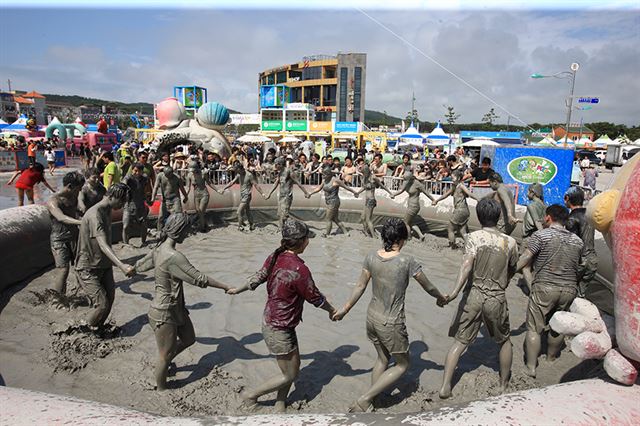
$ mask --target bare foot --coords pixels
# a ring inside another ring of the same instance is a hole
[[[524,370],[524,373],[530,377],[535,378],[536,376],[536,368],[534,367],[530,367],[526,366]]]
[[[255,411],[258,405],[257,400],[257,398],[250,396],[248,392],[244,391],[243,390],[240,394],[241,401],[240,408],[245,410],[248,411]]]
[[[507,392],[509,385],[508,383],[504,384],[501,384],[499,387],[500,393],[502,394],[506,392]]]
[[[285,414],[286,412],[286,405],[285,401],[276,401],[274,408],[274,413],[281,414]]]
[[[447,399],[451,397],[452,395],[450,386],[444,386],[440,389],[439,394],[439,398],[442,399]]]
[[[372,407],[371,402],[365,400],[361,398],[357,400],[349,407],[348,412],[351,413],[364,413],[369,411]]]

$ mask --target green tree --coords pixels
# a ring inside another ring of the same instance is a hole
[[[445,106],[445,107],[447,111],[444,117],[448,125],[448,129],[450,133],[455,133],[456,131],[455,124],[459,117],[460,119],[460,114],[456,113],[454,109],[454,107],[449,105],[450,106]]]
[[[481,121],[484,123],[488,124],[490,126],[494,125],[493,124],[499,117],[495,112],[494,108],[491,108],[488,113],[486,113],[483,117]]]
[[[405,120],[409,125],[412,121],[416,127],[420,122],[417,109],[413,108],[412,110],[408,112],[405,118]]]

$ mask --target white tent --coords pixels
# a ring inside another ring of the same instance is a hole
[[[610,143],[611,145],[612,141],[609,137],[608,135],[604,134],[594,142],[596,148],[606,148]]]
[[[271,139],[267,137],[262,135],[252,134],[246,134],[241,137],[237,139],[237,140],[241,142],[252,143],[268,142],[272,140]]]
[[[471,147],[493,146],[497,146],[500,144],[496,142],[489,138],[478,137],[478,138],[462,143],[462,147],[473,148]]]
[[[612,142],[615,144],[622,144],[620,145],[630,144],[632,143],[630,139],[625,135],[623,135],[618,137]]]
[[[582,138],[575,142],[576,149],[577,148],[587,148],[594,147],[595,145],[588,137],[583,135]]]
[[[640,147],[640,138],[636,139],[633,143],[635,145],[639,145]]]
[[[279,142],[290,143],[294,142],[298,142],[302,141],[300,139],[293,136],[286,136],[279,140]]]
[[[533,144],[531,145],[538,146],[556,146],[556,143],[554,139],[549,135],[548,134],[545,138],[540,141]]]
[[[402,134],[399,137],[399,145],[403,145],[422,146],[423,144],[423,137],[418,131],[412,122],[410,127]]]
[[[426,136],[426,141],[428,145],[435,146],[439,146],[448,145],[450,142],[450,137],[444,133],[444,132],[439,121],[436,126],[430,134]]]

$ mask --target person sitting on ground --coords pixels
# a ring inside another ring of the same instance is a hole
[[[413,257],[400,252],[408,238],[407,226],[400,218],[389,218],[385,223],[381,231],[383,248],[369,253],[364,261],[360,277],[349,299],[343,307],[332,316],[332,320],[342,320],[361,298],[371,280],[372,282],[372,298],[368,308],[366,326],[367,336],[374,346],[378,356],[372,370],[372,386],[348,408],[350,412],[362,412],[367,411],[375,397],[396,382],[407,370],[410,364],[409,341],[405,321],[405,297],[410,278],[414,278],[428,294],[437,299],[437,305],[441,307],[447,303],[446,297],[434,286],[423,272],[421,267]],[[395,365],[389,366],[391,355],[395,360]]]
[[[282,238],[280,246],[266,259],[261,269],[252,276],[244,286],[228,290],[227,294],[238,294],[250,289],[254,290],[263,283],[267,281],[267,298],[262,325],[262,333],[269,352],[275,356],[282,374],[269,379],[256,388],[242,391],[241,396],[245,405],[255,406],[259,397],[272,392],[277,391],[275,408],[277,412],[286,412],[286,399],[290,388],[299,373],[300,356],[295,328],[301,322],[304,300],[328,312],[330,319],[336,310],[316,286],[308,268],[299,256],[304,252],[309,243],[309,229],[306,224],[288,217],[284,222],[281,230]]]
[[[16,178],[18,178],[15,185],[18,198],[18,206],[24,206],[24,196],[26,193],[28,204],[34,204],[34,188],[36,184],[41,182],[53,193],[55,193],[55,189],[49,185],[49,184],[46,180],[44,173],[44,166],[40,163],[36,162],[34,165],[30,165],[27,169],[20,170],[15,172],[7,183],[7,185],[11,185]]]
[[[91,301],[93,308],[86,321],[90,327],[100,327],[106,322],[111,310],[115,294],[115,284],[113,274],[113,265],[117,266],[126,276],[130,277],[134,275],[135,271],[133,267],[122,262],[113,251],[111,244],[112,238],[111,219],[112,209],[121,210],[130,197],[130,190],[128,186],[121,183],[113,184],[108,190],[105,197],[85,213],[82,219],[79,232],[78,247],[75,262],[76,271],[81,285]]]
[[[148,313],[149,323],[155,334],[159,355],[155,370],[156,389],[165,391],[169,365],[176,356],[195,343],[195,332],[186,307],[183,286],[183,281],[202,288],[210,287],[222,289],[226,292],[230,287],[204,274],[195,268],[184,255],[176,249],[176,245],[183,242],[188,234],[190,226],[189,217],[184,213],[173,213],[167,220],[161,236],[159,245],[136,263],[134,268],[138,273],[154,269],[155,283],[155,295]]]
[[[78,195],[86,180],[79,172],[68,172],[63,178],[63,189],[52,196],[47,203],[47,207],[51,220],[51,230],[50,239],[51,249],[57,270],[52,289],[59,295],[64,296],[66,292],[66,286],[71,264],[75,259],[78,228],[81,222],[78,218]]]
[[[85,183],[78,197],[78,211],[83,214],[90,208],[102,200],[107,191],[100,180],[99,171],[95,168],[90,168],[85,171]]]
[[[532,377],[536,376],[537,361],[541,348],[541,333],[547,328],[549,320],[555,312],[568,310],[578,291],[578,286],[580,262],[584,244],[579,237],[565,228],[569,215],[564,206],[556,204],[546,207],[544,229],[536,232],[529,238],[528,245],[518,262],[517,269],[522,270],[525,266],[533,264],[534,276],[527,309],[526,322],[527,331],[525,342],[526,366],[525,372]],[[547,340],[547,362],[553,362],[557,357],[565,337],[549,329]]]
[[[510,339],[509,313],[505,290],[515,272],[518,257],[517,242],[511,237],[503,234],[496,228],[501,212],[499,203],[492,199],[482,199],[477,203],[476,212],[482,229],[468,235],[461,267],[453,292],[446,297],[448,302],[452,302],[471,280],[468,292],[462,300],[449,333],[455,340],[446,357],[443,380],[439,395],[442,400],[450,397],[453,374],[461,355],[476,338],[483,322],[489,334],[500,347],[499,355],[500,371],[500,391],[505,392],[510,379],[512,360],[512,345]]]

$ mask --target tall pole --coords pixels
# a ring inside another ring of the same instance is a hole
[[[579,63],[571,63],[571,69],[572,73],[571,76],[571,87],[569,99],[567,103],[568,108],[567,113],[567,117],[565,130],[564,147],[565,149],[567,146],[567,141],[573,105],[573,99],[576,73],[579,67]]]

